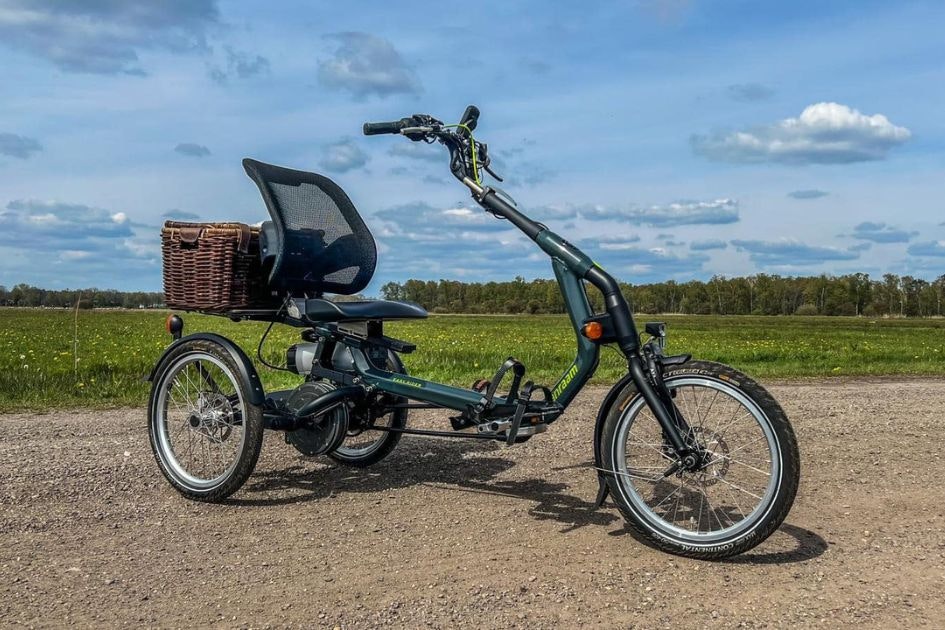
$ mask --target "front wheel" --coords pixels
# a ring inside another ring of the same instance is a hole
[[[799,480],[799,456],[795,435],[781,407],[765,389],[735,369],[713,362],[693,361],[668,369],[664,379],[686,430],[683,440],[701,451],[702,457],[697,469],[674,471],[675,455],[653,413],[631,383],[610,408],[601,435],[602,462],[613,499],[633,530],[654,547],[674,554],[703,559],[719,559],[742,553],[762,542],[779,527],[793,504]]]

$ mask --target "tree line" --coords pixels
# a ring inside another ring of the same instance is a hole
[[[25,284],[18,284],[10,290],[0,284],[0,306],[40,307],[55,308],[74,308],[78,305],[81,309],[102,308],[153,308],[163,306],[164,301],[163,292],[125,292],[114,290],[105,290],[94,288],[82,289],[49,290]]]
[[[716,275],[707,281],[667,282],[636,285],[621,283],[621,290],[636,312],[652,313],[746,315],[817,315],[929,317],[945,315],[945,274],[932,281],[906,275],[884,274],[881,279],[873,279],[868,274],[857,273],[839,276],[791,277],[763,274],[731,278]],[[532,314],[564,312],[564,305],[556,281],[545,279],[526,280],[519,276],[512,281],[472,283],[451,280],[390,282],[380,288],[384,299],[415,302],[434,313]],[[159,292],[126,292],[93,288],[85,289],[50,290],[19,283],[10,290],[0,284],[0,306],[74,308],[78,303],[80,308],[159,308],[164,306],[164,295]],[[591,287],[588,294],[596,311],[603,310],[602,296]]]
[[[841,276],[789,277],[764,274],[732,278],[717,275],[707,281],[667,282],[637,285],[621,283],[621,291],[636,312],[645,313],[746,315],[815,315],[928,317],[945,315],[945,274],[930,282],[919,278],[886,274],[876,280],[863,272]],[[380,289],[384,299],[412,301],[435,313],[564,313],[564,304],[555,281],[544,279],[528,280],[518,277],[510,282],[467,283],[449,280],[430,281],[410,280],[403,283],[389,282]],[[596,311],[603,310],[603,299],[599,292],[592,288],[587,292]]]

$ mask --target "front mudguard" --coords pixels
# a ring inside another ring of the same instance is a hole
[[[232,341],[220,335],[212,333],[195,333],[178,339],[168,346],[157,362],[146,380],[153,383],[156,376],[163,368],[176,349],[186,342],[200,340],[207,341],[218,345],[232,356],[239,370],[239,375],[250,387],[249,402],[254,405],[262,405],[265,400],[265,392],[257,372],[251,361],[244,351]]]
[[[633,385],[632,376],[628,373],[613,386],[605,397],[598,411],[594,433],[594,464],[598,477],[599,487],[595,504],[595,508],[601,507],[609,494],[609,487],[606,481],[606,476],[602,469],[601,450],[601,436],[604,424],[612,406],[614,405],[620,394],[628,385]]]
[[[620,379],[610,390],[603,401],[597,415],[594,437],[595,468],[598,474],[599,488],[595,508],[602,506],[609,493],[609,487],[606,481],[607,472],[603,470],[601,456],[601,437],[607,416],[621,393],[629,386],[636,387],[632,374],[630,371]],[[658,363],[658,368],[651,363],[650,370],[656,370],[659,382],[657,386],[663,390],[665,396],[670,396],[662,382],[662,372],[664,367],[681,365],[691,360],[691,355],[685,354],[671,356],[658,356],[653,359]]]

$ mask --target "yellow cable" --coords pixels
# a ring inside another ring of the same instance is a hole
[[[481,181],[479,175],[477,161],[476,144],[471,130],[467,125],[460,123],[456,123],[458,124],[444,125],[443,128],[462,128],[468,133],[471,144],[471,150],[472,164],[474,172],[474,179],[477,185],[481,185]]]

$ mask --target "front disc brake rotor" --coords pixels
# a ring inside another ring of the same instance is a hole
[[[693,431],[699,434],[700,440],[704,446],[704,463],[699,473],[700,481],[706,486],[714,485],[726,477],[730,466],[730,449],[727,443],[721,435],[713,431],[703,429],[699,427],[694,427]]]

